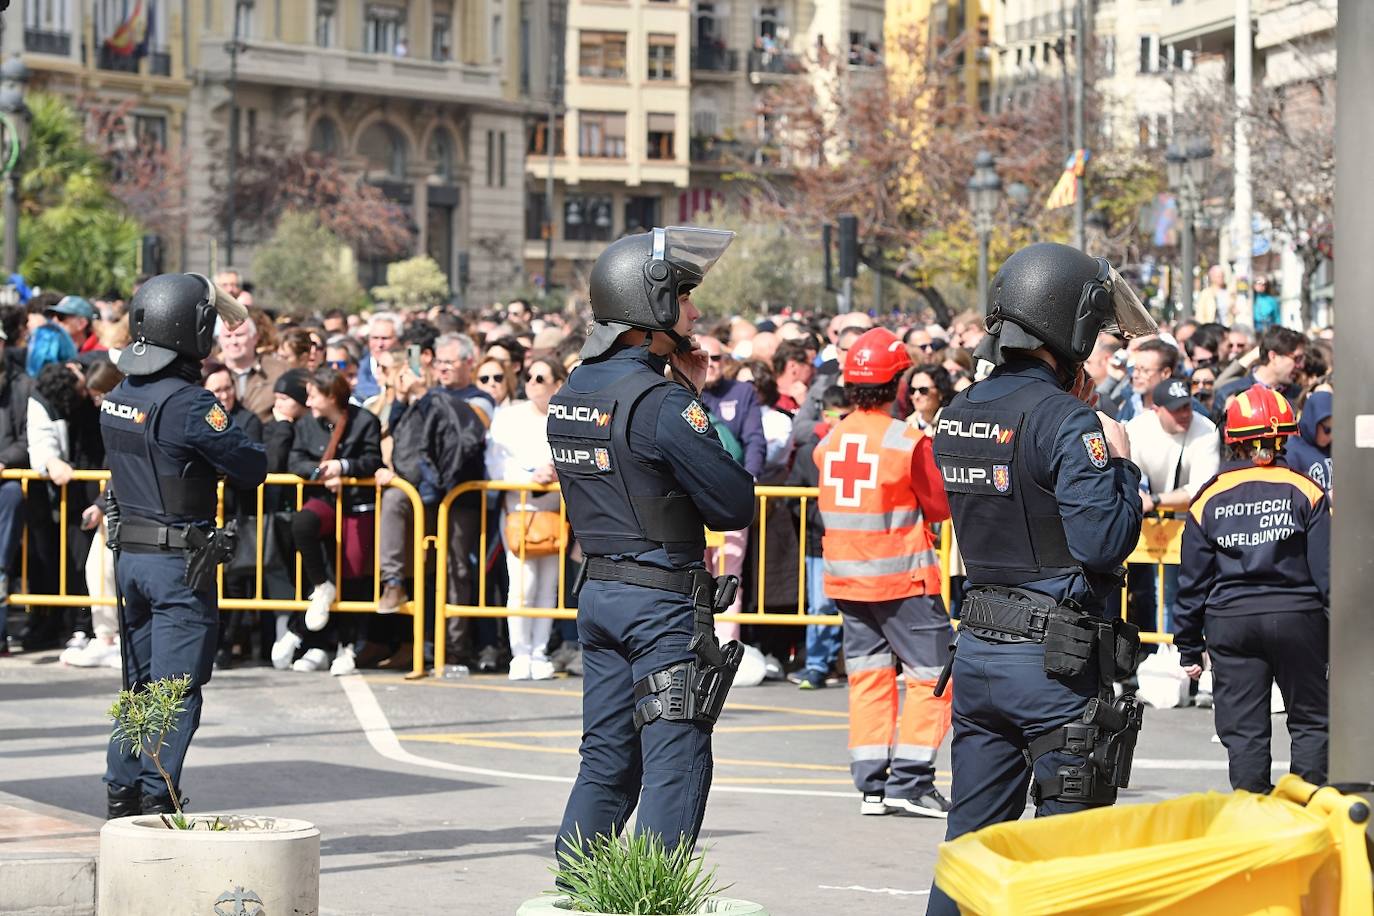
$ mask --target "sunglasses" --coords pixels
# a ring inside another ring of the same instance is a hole
[[[1204,389],[1209,390],[1215,387],[1215,382],[1210,380],[1197,380],[1192,382],[1192,388],[1195,390]]]
[[[525,381],[529,384],[537,384],[541,385],[546,384],[551,380],[543,374],[535,373],[530,373],[525,376]]]
[[[932,389],[930,386],[918,386],[910,388],[912,395],[924,396],[928,395]]]
[[[347,360],[331,360],[327,362],[328,367],[341,371],[346,369],[349,364]]]
[[[711,362],[721,362],[724,358],[723,354],[716,354],[708,356]]]
[[[498,383],[503,383],[505,379],[504,373],[495,373],[497,374],[485,375],[479,375],[478,378],[479,382],[484,383],[489,383],[493,382]]]
[[[916,344],[917,349],[926,352],[932,352],[939,348],[933,343]]]

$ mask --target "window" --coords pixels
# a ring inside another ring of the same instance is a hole
[[[496,131],[486,131],[486,183],[488,187],[495,186],[496,170]]]
[[[674,159],[674,130],[675,122],[674,115],[670,113],[650,113],[647,117],[647,139],[646,154],[648,159],[663,160],[669,160]]]
[[[319,0],[316,10],[315,31],[315,41],[317,46],[324,48],[333,47],[335,43],[336,29],[336,10],[333,0]]]
[[[440,179],[444,184],[453,184],[454,166],[454,143],[451,135],[447,129],[439,127],[433,130],[429,142],[426,155],[428,159],[434,162],[434,176]]]
[[[311,131],[309,143],[309,150],[325,155],[337,155],[340,145],[338,128],[334,121],[327,117],[321,117],[314,124]]]
[[[549,152],[548,141],[548,121],[546,117],[532,123],[528,133],[527,154],[531,156],[547,156]],[[565,156],[564,125],[564,119],[563,115],[557,115],[554,126],[555,156]]]
[[[606,79],[624,79],[626,75],[626,34],[622,32],[599,32],[582,30],[580,37],[579,76]]]
[[[367,161],[367,171],[375,177],[385,177],[397,180],[404,180],[406,171],[408,153],[404,138],[396,128],[383,122],[377,122],[368,127],[363,133],[358,142],[358,151]]]
[[[367,53],[405,56],[407,52],[406,41],[406,26],[404,10],[397,7],[381,5],[367,5],[365,12],[364,49]]]
[[[134,115],[134,136],[137,143],[141,146],[147,144],[155,146],[159,149],[166,149],[166,117],[158,115]]]
[[[1116,58],[1115,35],[1106,35],[1103,41],[1103,70],[1106,75],[1114,75],[1116,66]]]
[[[564,237],[569,240],[600,241],[609,241],[612,237],[613,226],[612,211],[613,201],[607,197],[593,197],[577,195],[569,195],[564,202]]]
[[[647,231],[660,224],[661,200],[655,197],[630,197],[626,199],[624,210],[625,216],[624,225],[626,234]]]
[[[777,41],[780,37],[779,33],[784,25],[779,6],[765,6],[760,8],[756,18],[755,37],[759,39],[765,39],[769,41]]]
[[[497,140],[498,166],[498,186],[505,188],[507,183],[506,150],[506,133],[503,131],[498,134]]]
[[[451,59],[451,22],[448,15],[434,15],[431,35],[432,37],[431,58],[436,61],[446,61]]]
[[[257,131],[257,114],[256,109],[247,109],[247,147],[250,149],[256,149],[258,136]]]
[[[504,52],[504,41],[502,17],[500,13],[494,13],[491,19],[491,35],[490,39],[491,55],[491,60],[498,63],[502,61]]]
[[[1152,35],[1142,35],[1139,40],[1140,44],[1138,73],[1154,73],[1159,71],[1159,53],[1158,36]]]
[[[648,39],[648,79],[670,81],[675,78],[675,36],[670,34],[649,34]]]
[[[546,230],[551,231],[552,227],[547,225],[545,192],[541,191],[528,191],[526,196],[525,217],[525,239],[533,241],[546,239]]]
[[[584,157],[624,159],[626,155],[626,117],[624,113],[606,112],[581,112],[579,124],[579,155]]]

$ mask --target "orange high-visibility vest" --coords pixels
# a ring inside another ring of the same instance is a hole
[[[824,585],[828,597],[873,603],[941,591],[937,554],[911,482],[913,452],[924,433],[880,411],[857,410],[845,418],[815,447],[814,456],[818,472],[819,506],[825,526],[823,539]]]

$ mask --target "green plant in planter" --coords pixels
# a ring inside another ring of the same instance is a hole
[[[146,753],[153,762],[166,784],[176,812],[171,815],[160,815],[168,829],[194,829],[198,822],[186,817],[181,808],[181,801],[169,775],[161,763],[160,756],[166,736],[175,730],[178,716],[185,710],[186,698],[191,688],[191,679],[189,675],[154,680],[135,690],[122,690],[107,714],[115,721],[114,737],[122,743],[124,751],[132,751],[136,756]],[[201,821],[207,829],[216,831],[229,829],[216,817],[213,822]]]
[[[707,901],[730,888],[716,884],[714,867],[706,870],[703,854],[695,853],[691,845],[684,842],[671,851],[655,833],[639,833],[617,836],[596,835],[589,843],[584,843],[579,829],[573,848],[559,851],[561,865],[553,869],[560,890],[552,892],[569,898],[573,911],[607,914],[636,914],[640,916],[681,916],[699,913]]]

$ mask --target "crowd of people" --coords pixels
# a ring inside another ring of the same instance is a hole
[[[299,671],[410,667],[412,630],[395,615],[426,582],[415,582],[411,565],[416,533],[434,534],[440,502],[457,485],[476,480],[547,484],[556,480],[545,431],[549,403],[579,359],[586,317],[575,310],[540,313],[523,300],[466,312],[449,307],[293,316],[275,314],[234,271],[225,271],[215,281],[249,307],[253,320],[221,333],[201,376],[235,425],[267,448],[269,470],[314,480],[298,509],[294,488],[266,488],[261,544],[256,542],[257,493],[225,492],[225,517],[240,519],[240,548],[225,570],[226,596],[254,596],[256,552],[264,554],[262,598],[307,598],[301,613],[225,612],[217,665],[264,662]],[[128,341],[123,301],[43,293],[0,314],[0,349],[8,349],[0,379],[0,468],[34,468],[47,478],[24,489],[18,480],[0,483],[0,596],[18,590],[21,543],[28,538],[26,593],[55,594],[63,562],[69,592],[101,589],[99,483],[73,480],[73,472],[105,467],[97,419],[102,397],[121,379],[107,353]],[[847,352],[863,331],[880,324],[897,333],[913,364],[901,376],[893,416],[932,436],[942,407],[991,368],[978,354],[985,331],[980,314],[849,314],[820,318],[783,309],[772,315],[699,322],[697,341],[710,359],[702,402],[726,447],[760,484],[816,485],[814,450],[829,428],[854,409],[841,378]],[[1223,445],[1218,429],[1227,401],[1256,383],[1283,393],[1300,413],[1300,431],[1285,449],[1286,462],[1330,491],[1331,334],[1190,321],[1167,324],[1164,334],[1129,342],[1103,333],[1086,364],[1103,411],[1127,424],[1145,511],[1182,511],[1219,469]],[[575,606],[576,548],[561,571],[557,554],[520,556],[504,547],[530,531],[537,513],[557,509],[557,497],[474,493],[458,498],[450,513],[446,599],[451,603],[538,607]],[[798,501],[772,500],[751,529],[724,533],[707,565],[744,578],[732,610],[795,611],[799,552],[804,552],[809,613],[834,613],[820,573],[823,522],[811,503],[804,544],[798,541]],[[506,620],[454,617],[443,634],[448,660],[477,671],[507,671],[512,679],[542,679],[581,671],[575,624],[514,615]],[[117,628],[108,610],[33,608],[10,616],[14,639],[0,639],[0,653],[61,648],[69,665],[118,667]],[[838,627],[745,627],[742,635],[764,661],[764,675],[815,690],[843,678]],[[1146,566],[1131,572],[1130,614],[1147,629],[1157,628],[1156,570]],[[405,479],[420,492],[423,519],[399,489],[341,485],[343,478]],[[330,614],[336,600],[370,600],[379,595],[376,615]],[[1178,586],[1176,566],[1164,578],[1165,629]],[[489,499],[487,554],[477,556],[484,498]],[[721,638],[741,636],[739,625],[720,624]],[[959,586],[957,554],[952,567],[956,613]],[[762,593],[754,577],[767,570]]]

